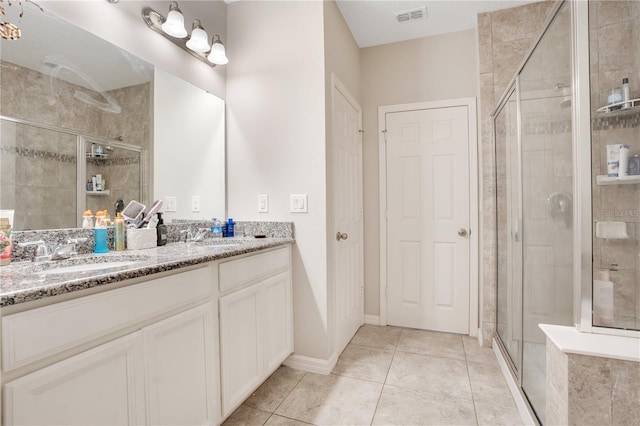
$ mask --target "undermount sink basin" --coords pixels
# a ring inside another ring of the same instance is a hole
[[[112,262],[107,262],[75,265],[50,269],[41,272],[39,273],[47,275],[56,274],[79,273],[103,270],[112,270],[123,269],[137,263],[136,261],[116,261]]]

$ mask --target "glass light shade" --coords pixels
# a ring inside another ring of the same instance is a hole
[[[205,30],[198,23],[197,27],[194,21],[194,27],[192,31],[190,39],[187,41],[186,46],[190,49],[196,52],[203,53],[207,52],[211,49],[208,43],[208,36]]]
[[[228,59],[226,56],[225,48],[223,44],[218,40],[212,44],[211,51],[207,59],[211,62],[218,65],[224,65],[228,63]]]
[[[187,32],[184,26],[184,18],[176,2],[172,2],[170,6],[170,10],[167,17],[165,21],[161,26],[163,31],[167,34],[173,37],[179,38],[183,38],[187,36]]]

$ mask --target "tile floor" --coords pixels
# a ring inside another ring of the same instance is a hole
[[[491,349],[479,347],[476,339],[466,336],[393,327],[383,327],[364,325],[357,333],[340,357],[331,375],[320,375],[283,367],[278,370],[228,418],[224,425],[415,425],[522,425],[517,409]]]

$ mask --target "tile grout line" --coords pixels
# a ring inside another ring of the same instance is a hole
[[[275,415],[279,407],[283,404],[286,399],[297,387],[307,374],[305,371],[304,373],[291,389],[284,397],[280,402],[275,408],[270,417],[270,418],[274,415]],[[289,418],[293,420],[299,421],[305,423],[307,423],[303,421],[298,419],[293,419],[289,417],[285,416],[281,416],[284,417]]]
[[[382,384],[382,386],[378,400],[376,404],[370,424],[372,425],[376,415],[380,402],[383,393],[387,382],[388,376],[390,370],[396,355],[397,351],[397,347],[399,343],[402,334],[402,330],[401,328],[400,336],[394,346],[393,357],[392,355],[391,361],[387,370],[384,381]]]
[[[464,341],[464,340],[461,336],[462,345],[465,358],[465,364],[467,372],[467,377],[469,381],[469,387],[471,395],[471,399],[474,411],[474,415],[476,420],[476,424],[479,425],[478,413],[477,412],[476,403],[473,391],[473,389],[470,377],[469,368],[469,360],[467,356],[467,353]]]

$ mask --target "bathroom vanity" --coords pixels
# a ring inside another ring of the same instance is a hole
[[[54,266],[50,268],[16,264],[2,270],[2,292],[0,296],[2,331],[3,424],[200,424],[220,424],[293,352],[290,238],[260,240],[232,240],[233,244],[173,244],[163,247],[135,252],[128,262],[122,260],[122,254],[110,253],[92,263]]]

